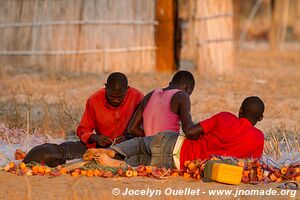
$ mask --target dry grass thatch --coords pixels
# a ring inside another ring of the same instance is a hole
[[[16,66],[24,67],[24,62],[28,66],[40,66],[44,68],[59,69],[74,71],[89,72],[105,72],[119,70],[130,72],[152,72],[155,68],[155,45],[154,41],[155,17],[155,1],[141,0],[101,0],[89,1],[75,0],[71,1],[67,0],[42,0],[44,1],[30,0],[23,1],[15,0],[6,0],[0,2],[0,28],[1,32],[0,43],[0,48],[1,64],[9,64]]]

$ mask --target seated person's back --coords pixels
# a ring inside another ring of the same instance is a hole
[[[261,130],[254,127],[255,124],[263,118],[264,106],[263,102],[257,97],[248,97],[243,102],[239,112],[239,118],[233,114],[228,112],[221,112],[195,125],[192,129],[197,130],[199,134],[197,139],[187,139],[183,143],[181,151],[181,165],[185,160],[204,159],[208,158],[212,155],[232,156],[238,158],[245,158],[247,157],[258,158],[262,156],[264,144],[264,136]],[[188,138],[192,135],[187,134]]]
[[[207,158],[212,155],[222,155],[224,156],[229,155],[238,158],[252,157],[255,158],[260,157],[263,150],[264,136],[262,132],[258,129],[254,127],[247,119],[243,118],[237,118],[234,114],[227,112],[221,112],[208,119],[201,122],[200,123],[204,131],[204,135],[201,135],[198,140],[185,140],[183,149],[185,145],[190,147],[184,153],[187,159],[195,157],[202,159]]]
[[[193,75],[187,71],[178,71],[173,77],[168,87],[161,89],[157,89],[147,94],[142,101],[139,107],[135,113],[130,123],[129,122],[128,132],[133,135],[138,137],[151,136],[156,134],[160,132],[170,131],[175,132],[179,132],[180,128],[180,123],[181,121],[183,133],[189,126],[190,128],[193,124],[191,119],[190,110],[191,105],[189,95],[191,95],[194,88],[195,82]]]
[[[169,90],[157,89],[155,90],[154,90],[143,112],[143,124],[144,128],[145,136],[150,136],[162,131],[168,130],[171,131],[178,132],[180,131],[179,116],[172,112],[171,108],[170,110],[171,101],[173,97],[176,93],[180,91],[181,90],[175,89]]]

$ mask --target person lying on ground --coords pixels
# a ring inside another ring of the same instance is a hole
[[[161,167],[182,169],[186,160],[207,159],[212,155],[229,156],[237,158],[258,158],[262,155],[264,144],[264,136],[261,130],[254,127],[258,121],[262,121],[264,109],[264,102],[258,97],[253,96],[245,98],[240,108],[238,117],[229,112],[221,112],[193,126],[187,130],[186,137],[182,137],[176,132],[167,131],[159,133],[153,136],[134,138],[113,146],[108,149],[92,149],[87,151],[88,154],[91,151],[98,152],[97,160],[101,165],[115,167],[123,166],[127,164],[134,167],[140,165],[156,165]]]
[[[67,141],[59,145],[46,143],[33,148],[28,153],[24,159],[25,164],[32,161],[39,162],[43,161],[46,165],[53,166],[64,163],[68,160],[82,157],[88,148],[94,148],[99,147],[106,148],[114,144],[120,143],[126,139],[127,127],[130,120],[134,112],[143,98],[144,97],[142,93],[133,87],[129,87],[127,78],[124,73],[116,72],[109,74],[105,87],[97,91],[89,97],[86,103],[86,107],[79,125],[77,129],[77,134],[80,140],[76,142]]]
[[[190,72],[186,71],[178,71],[173,77],[168,87],[156,89],[146,95],[142,101],[129,124],[128,128],[128,132],[134,136],[142,137],[154,135],[160,132],[167,131],[180,132],[180,123],[181,121],[183,132],[193,125],[191,118],[190,111],[191,105],[189,96],[192,94],[195,85],[195,81],[193,76]]]

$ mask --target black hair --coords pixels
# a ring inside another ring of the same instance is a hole
[[[107,84],[106,82],[108,88],[115,90],[122,90],[127,88],[128,84],[128,80],[125,74],[124,74],[120,72],[114,72],[110,74],[107,79]]]
[[[262,115],[264,111],[265,107],[263,102],[259,97],[255,96],[250,96],[246,98],[245,98],[242,104],[241,108],[242,108],[244,113],[249,117],[255,120],[258,120]]]
[[[190,71],[180,70],[182,71],[178,71],[173,77],[171,83],[176,84],[185,83],[194,85],[195,83],[194,77],[193,77],[192,73],[188,72]]]

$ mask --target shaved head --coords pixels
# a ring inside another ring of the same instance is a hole
[[[255,96],[252,96],[245,98],[241,106],[239,116],[242,117],[248,118],[249,120],[255,124],[256,124],[256,122],[261,120],[262,119],[265,107],[263,102],[259,97]]]
[[[182,83],[193,84],[194,86],[195,82],[194,78],[192,74],[192,73],[188,72],[190,71],[180,70],[182,71],[178,71],[173,77],[171,82],[175,84],[184,84]]]
[[[107,79],[106,87],[114,91],[122,91],[126,90],[128,85],[128,81],[126,75],[120,72],[113,72],[115,73],[111,73]]]
[[[195,81],[193,75],[189,71],[181,70],[182,71],[178,71],[173,77],[169,85],[176,85],[180,88],[177,88],[187,92],[190,96],[192,93],[195,85]]]
[[[117,107],[122,103],[126,95],[126,94],[128,87],[128,81],[126,75],[122,73],[118,72],[113,72],[115,73],[111,73],[107,79],[107,83],[105,84],[106,88],[106,97],[108,101],[112,106]]]

